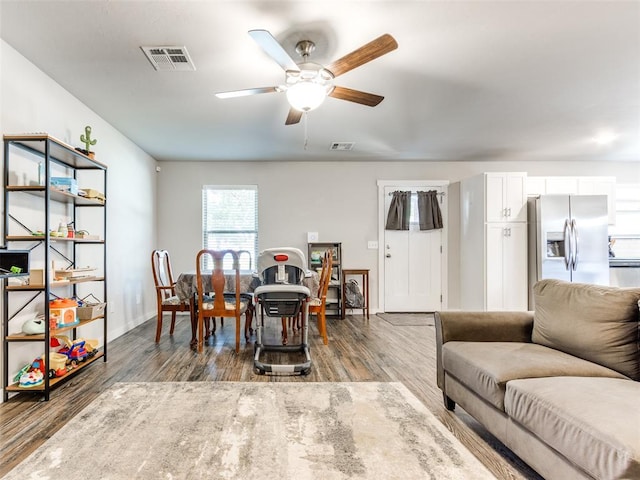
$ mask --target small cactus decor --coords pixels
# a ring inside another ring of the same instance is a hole
[[[91,139],[91,132],[92,130],[90,126],[86,126],[85,129],[85,134],[82,134],[80,137],[81,142],[85,144],[86,148],[86,154],[88,155],[93,152],[90,152],[90,147],[96,144],[98,140],[94,139]]]

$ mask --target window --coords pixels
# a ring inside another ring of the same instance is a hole
[[[410,229],[419,230],[419,216],[418,197],[417,193],[412,191],[410,197]]]
[[[203,215],[203,248],[217,250],[230,249],[238,251],[246,251],[250,254],[240,254],[240,268],[248,270],[256,268],[258,241],[258,213],[257,186],[217,186],[205,185],[203,189]],[[224,268],[231,268],[231,257],[226,258]],[[211,269],[213,265],[204,264],[204,268]]]

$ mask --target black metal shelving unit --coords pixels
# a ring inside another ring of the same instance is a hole
[[[66,176],[82,182],[83,172],[92,172],[94,185],[103,192],[107,193],[107,167],[48,134],[26,134],[22,135],[4,135],[4,200],[3,237],[5,246],[20,245],[32,254],[39,254],[43,260],[43,285],[9,285],[6,277],[0,277],[0,284],[3,294],[2,336],[3,340],[3,389],[5,402],[13,394],[40,394],[48,401],[53,388],[76,376],[86,367],[101,358],[107,362],[107,308],[102,317],[81,322],[77,325],[51,330],[49,324],[49,300],[58,296],[77,296],[81,285],[89,285],[91,293],[107,302],[107,210],[106,201],[94,198],[89,198],[52,188],[51,181],[53,171],[64,172]],[[76,340],[80,328],[96,321],[103,321],[102,345],[97,354],[81,363],[62,377],[49,378],[48,372],[51,336],[62,334],[69,335]],[[12,344],[18,342],[41,342],[46,368],[43,384],[25,389],[10,378],[9,365]],[[95,209],[98,213],[102,230],[98,238],[54,237],[50,233],[55,225],[51,217],[54,204],[69,212],[69,217],[77,228],[79,215],[87,209]],[[87,245],[97,246],[98,250],[88,253],[88,257],[97,262],[98,275],[79,278],[62,282],[54,281],[50,271],[53,258],[67,262],[65,268],[76,268],[81,257],[85,260],[82,250]],[[30,335],[9,332],[10,321],[32,303],[32,307],[41,307],[46,319],[44,334]],[[39,199],[31,201],[42,206],[27,213],[19,208],[14,212],[12,207],[17,197],[24,195]],[[25,173],[23,181],[18,180],[19,176],[16,172],[25,172],[25,162],[40,170],[38,181],[28,181]],[[42,234],[33,234],[29,221],[42,227]]]

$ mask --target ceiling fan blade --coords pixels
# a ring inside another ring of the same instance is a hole
[[[373,107],[379,104],[384,98],[383,96],[373,94],[357,90],[349,89],[350,88],[336,86],[329,96],[335,98],[365,105]]]
[[[293,59],[289,55],[275,38],[268,30],[256,29],[248,32],[252,37],[268,55],[274,59],[284,70],[299,70],[299,68]]]
[[[399,46],[396,41],[390,34],[385,34],[381,36],[337,60],[325,68],[331,72],[336,77],[394,50]]]
[[[292,107],[289,111],[287,118],[285,122],[285,125],[290,125],[299,123],[302,117],[303,113],[302,111],[297,110],[293,108]]]
[[[281,92],[283,90],[279,87],[260,87],[256,88],[253,88],[233,91],[221,92],[215,94],[215,96],[222,99],[239,97],[265,93]]]

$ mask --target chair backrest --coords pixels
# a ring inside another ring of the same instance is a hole
[[[322,263],[322,268],[319,287],[318,296],[323,302],[323,306],[326,299],[328,288],[331,278],[332,269],[333,261],[333,254],[332,249],[326,249]]]
[[[203,249],[198,252],[196,259],[197,289],[198,307],[200,311],[206,311],[208,316],[222,316],[241,309],[241,292],[240,277],[239,256],[237,252],[233,250],[215,250]],[[232,268],[231,272],[235,277],[234,291],[235,295],[234,309],[230,309],[226,307],[224,295],[225,293],[226,279],[224,267],[224,258],[229,254],[232,258]],[[211,281],[210,285],[204,281],[204,262],[207,255],[213,263],[213,269],[211,272]],[[212,309],[203,310],[204,296],[208,293],[213,293],[214,296]]]
[[[161,287],[172,287],[174,283],[173,280],[169,252],[166,250],[154,250],[151,255],[151,260],[155,286],[162,298],[163,299],[170,297],[172,295],[172,291],[167,288],[158,288]]]
[[[252,270],[252,256],[250,251],[246,250],[241,250],[237,251],[237,252],[239,260],[242,256],[244,253],[247,257],[248,255],[249,265],[249,270]]]

